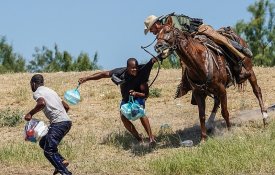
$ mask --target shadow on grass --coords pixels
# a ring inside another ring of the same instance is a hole
[[[167,124],[163,126],[162,125],[158,133],[157,138],[158,146],[155,148],[175,148],[185,146],[181,143],[186,140],[192,140],[193,142],[193,146],[196,146],[200,144],[201,140],[201,129],[199,125],[194,125],[190,127],[180,130],[173,131],[172,127],[171,127]],[[221,120],[216,120],[215,123],[215,128],[211,129],[212,130],[207,130],[207,136],[210,137],[220,136],[227,132],[228,130],[226,126],[225,122],[222,118]],[[233,127],[240,127],[243,125],[240,123],[231,123],[232,128]]]
[[[170,126],[162,127],[156,135],[156,139],[157,143],[156,145],[152,145],[148,143],[149,138],[144,138],[145,143],[140,143],[130,134],[126,131],[113,132],[106,136],[101,143],[106,145],[113,146],[119,149],[123,149],[124,150],[129,151],[135,155],[136,156],[142,156],[146,154],[150,153],[157,149],[172,148],[176,148],[181,146],[181,142],[185,140],[192,140],[194,144],[195,145],[199,144],[200,140],[200,129],[198,125],[192,127],[184,129],[185,130],[178,130],[174,132]]]
[[[114,146],[122,149],[127,150],[131,149],[131,144],[137,142],[128,132],[124,131],[119,131],[117,132],[113,132],[107,135],[103,140],[101,144],[109,145],[110,146]]]
[[[196,125],[195,125],[191,127],[180,130],[173,131],[172,127],[171,127],[167,124],[163,126],[162,125],[159,131],[156,139],[157,139],[158,144],[157,148],[161,149],[164,148],[175,148],[180,147],[183,145],[181,143],[186,140],[192,140],[193,142],[193,146],[195,146],[200,143],[200,127]]]
[[[174,148],[183,147],[182,142],[186,140],[193,140],[193,145],[191,146],[196,146],[200,144],[201,138],[201,130],[199,125],[195,125],[182,130],[178,130],[174,131],[172,127],[167,124],[163,124],[156,135],[157,144],[153,146],[148,143],[149,138],[144,138],[145,143],[140,143],[130,134],[126,131],[120,131],[112,133],[108,135],[103,139],[102,144],[113,146],[130,152],[137,156],[142,156],[146,154],[150,153],[157,149],[161,149]],[[251,118],[246,118],[246,120],[240,120],[241,116],[239,115],[231,119],[231,127],[234,128],[238,127],[242,127],[247,124],[250,127],[259,128],[263,128],[262,122],[258,120],[250,121]],[[224,119],[220,119],[215,121],[215,128],[207,132],[208,137],[212,137],[221,136],[228,131],[226,124]],[[275,105],[269,107],[268,110],[269,113],[275,112]],[[252,112],[248,110],[249,114]]]
[[[174,148],[183,147],[182,142],[186,140],[192,140],[193,142],[192,146],[196,146],[200,144],[201,138],[201,130],[199,125],[196,125],[180,130],[173,131],[172,127],[167,124],[162,126],[156,135],[157,144],[153,146],[148,143],[149,138],[144,138],[145,142],[140,144],[131,134],[126,131],[120,131],[111,133],[104,138],[101,144],[103,144],[116,147],[116,148],[125,150],[130,152],[137,156],[142,156],[146,154],[150,153],[157,149],[161,149]],[[223,135],[223,133],[227,131],[227,128],[224,120],[223,119],[215,121],[215,128],[207,132],[208,137],[213,137]],[[232,127],[240,127],[243,125],[239,123],[232,123]]]
[[[122,149],[130,152],[137,156],[142,156],[146,154],[150,153],[155,149],[148,143],[140,143],[130,134],[126,131],[118,131],[120,132],[111,133],[104,138],[101,144],[103,144],[116,147],[119,149]]]

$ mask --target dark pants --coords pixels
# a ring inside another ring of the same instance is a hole
[[[62,163],[64,159],[58,152],[58,146],[63,137],[68,133],[71,127],[72,123],[71,121],[63,121],[65,122],[53,123],[49,126],[49,128],[48,133],[43,137],[41,139],[39,143],[40,147],[44,150],[44,154],[45,156],[50,162],[58,171],[60,174],[65,175],[71,175],[72,173],[68,171],[66,167]]]

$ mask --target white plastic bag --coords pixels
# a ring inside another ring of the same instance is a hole
[[[26,141],[36,142],[40,140],[42,137],[46,135],[48,131],[48,127],[44,122],[37,119],[32,119],[26,123],[24,130],[24,136]]]

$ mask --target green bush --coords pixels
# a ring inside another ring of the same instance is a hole
[[[154,88],[152,89],[150,89],[149,92],[149,96],[154,98],[155,96],[156,98],[161,96],[161,93],[162,89]]]
[[[23,112],[18,110],[14,110],[10,108],[6,108],[8,109],[1,110],[0,113],[0,127],[7,126],[13,127],[20,123],[21,122],[22,122],[21,116],[23,115]]]

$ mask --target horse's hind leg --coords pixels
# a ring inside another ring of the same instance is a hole
[[[216,96],[214,96],[214,104],[211,114],[206,123],[206,126],[207,130],[211,130],[214,129],[215,125],[214,124],[215,117],[220,104],[220,99]]]
[[[264,125],[265,127],[268,123],[267,122],[268,117],[267,110],[264,105],[262,97],[261,89],[258,85],[256,77],[254,72],[251,68],[250,73],[251,71],[251,78],[250,76],[249,81],[252,87],[253,91],[253,92],[257,98],[260,106],[263,119]]]

